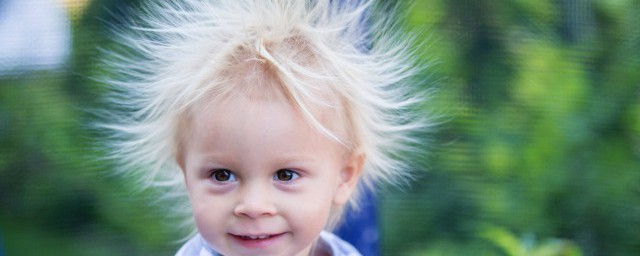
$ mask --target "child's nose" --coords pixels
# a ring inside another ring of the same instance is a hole
[[[239,201],[234,210],[234,214],[238,216],[245,216],[251,218],[258,218],[268,216],[272,216],[276,214],[278,209],[273,205],[269,191],[268,186],[254,185],[250,185],[243,188],[240,195]]]

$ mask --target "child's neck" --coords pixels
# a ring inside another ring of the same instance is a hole
[[[318,241],[314,242],[309,251],[309,252],[308,256],[332,256],[331,252],[327,246],[327,245],[323,243],[319,238]]]

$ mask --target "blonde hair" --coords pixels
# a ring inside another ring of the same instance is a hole
[[[347,1],[236,0],[232,1],[183,0],[179,1],[158,1],[144,5],[141,18],[129,23],[130,28],[122,29],[116,28],[121,49],[109,51],[108,63],[114,75],[108,82],[113,88],[109,101],[120,109],[104,127],[110,131],[112,157],[118,159],[123,173],[134,174],[144,187],[165,187],[177,195],[185,195],[183,176],[176,162],[181,119],[192,109],[196,109],[204,98],[216,100],[237,88],[230,73],[248,61],[254,64],[248,70],[257,68],[275,78],[281,91],[295,108],[320,132],[351,150],[357,150],[366,156],[361,181],[368,187],[381,183],[402,183],[410,177],[408,166],[401,156],[420,142],[411,134],[426,127],[427,122],[413,110],[424,101],[423,95],[413,90],[416,80],[412,79],[419,71],[414,52],[416,44],[412,36],[402,32],[403,28],[388,11],[382,15],[377,12],[372,0]],[[351,137],[339,136],[316,118],[311,110],[311,105],[343,110]],[[350,205],[356,206],[358,195],[354,194]],[[251,93],[260,93],[260,87],[254,87]]]

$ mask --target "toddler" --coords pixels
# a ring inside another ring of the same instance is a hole
[[[391,14],[395,8],[385,8],[369,0],[354,1],[306,0],[175,0],[145,4],[139,18],[117,31],[122,49],[111,51],[108,62],[115,71],[110,83],[114,89],[109,100],[120,110],[105,127],[111,131],[113,156],[120,160],[123,172],[133,173],[145,187],[163,187],[172,203],[170,208],[183,215],[186,209],[197,231],[178,251],[176,255],[361,255],[353,247],[330,232],[340,220],[345,205],[357,208],[359,192],[357,184],[403,183],[409,176],[406,163],[400,157],[417,143],[411,133],[424,127],[425,121],[411,111],[424,99],[410,89],[416,81],[411,79],[417,72],[411,37],[400,33],[401,29]]]

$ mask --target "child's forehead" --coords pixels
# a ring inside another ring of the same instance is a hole
[[[236,132],[244,130],[259,130],[258,133],[265,134],[285,134],[303,130],[312,133],[314,129],[299,111],[286,101],[272,99],[268,100],[263,99],[257,100],[239,95],[237,95],[220,102],[213,102],[201,110],[197,110],[194,116],[197,119],[192,123],[197,126],[196,130],[215,133],[224,130],[228,132]],[[319,113],[318,116],[328,116],[323,113]],[[202,130],[202,128],[208,129],[210,130]]]
[[[205,99],[191,109],[192,116],[205,116],[214,117],[225,111],[231,111],[236,112],[239,108],[256,109],[263,108],[267,105],[281,105],[290,110],[291,114],[301,118],[306,122],[308,121],[304,118],[305,114],[299,107],[298,103],[291,99],[291,96],[284,92],[276,90],[261,93],[259,89],[249,88],[251,89],[242,88],[228,93],[220,97]],[[334,104],[330,105],[325,105],[313,102],[305,102],[307,108],[311,115],[321,122],[324,126],[332,127],[344,121],[337,118],[344,116],[342,107]],[[263,110],[262,113],[269,116],[269,108]]]
[[[300,107],[291,98],[291,96],[279,89],[277,83],[268,84],[264,81],[254,84],[235,84],[236,88],[228,92],[224,95],[216,95],[216,97],[204,97],[196,104],[191,107],[189,116],[191,120],[189,126],[194,127],[212,119],[215,122],[224,120],[217,120],[221,114],[233,113],[242,118],[255,118],[256,111],[268,118],[271,114],[270,109],[264,106],[275,105],[285,106],[291,115],[286,118],[296,119],[300,120],[310,127],[313,127],[312,121],[308,118]],[[326,105],[309,100],[305,103],[310,115],[324,127],[341,139],[346,140],[350,135],[348,132],[348,127],[349,122],[346,118],[348,115],[340,105],[331,103]]]
[[[334,146],[343,150],[350,151],[338,142],[330,138],[314,127],[312,123],[294,106],[285,100],[279,99],[253,99],[240,94],[236,94],[219,102],[211,102],[195,110],[192,116],[189,130],[192,135],[187,135],[193,139],[194,135],[215,138],[225,141],[233,138],[240,140],[252,138],[256,141],[260,141],[260,144],[269,143],[281,144],[287,141],[297,141],[304,144],[317,145],[319,141],[329,141]],[[328,109],[315,108],[312,114],[325,127],[338,137],[346,139],[346,128],[341,120],[336,119],[336,112]],[[284,142],[273,141],[274,137]],[[199,137],[198,142],[204,137]]]

